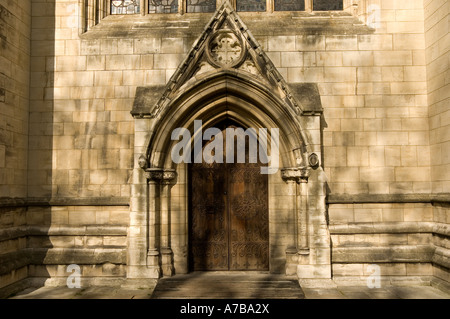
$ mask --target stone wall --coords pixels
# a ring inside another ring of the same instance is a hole
[[[449,89],[450,85],[448,80],[449,74],[449,47],[448,43],[449,23],[448,19],[450,8],[448,1],[437,1],[425,0],[425,32],[427,75],[430,127],[430,142],[432,155],[431,166],[431,175],[433,186],[433,192],[438,193],[448,193],[450,189],[450,130]]]
[[[425,0],[425,36],[428,92],[431,158],[431,173],[432,189],[434,193],[448,193],[450,188],[450,111],[449,106],[450,102],[449,63],[449,19],[450,5],[447,1]],[[449,237],[447,232],[447,236],[438,235],[434,236],[433,241],[436,246],[436,253],[433,259],[434,275],[449,282],[450,278],[450,252]],[[438,203],[433,207],[436,222],[448,225],[450,221],[450,214],[448,202],[446,204]]]
[[[28,273],[26,260],[20,252],[26,245],[26,239],[17,228],[26,222],[24,203],[23,199],[27,194],[27,163],[29,94],[30,62],[31,6],[29,1],[2,1],[0,3],[0,289],[27,277]],[[12,200],[16,197],[20,200]]]
[[[90,284],[106,284],[109,277],[116,279],[125,276],[126,253],[128,217],[128,207],[107,206],[53,206],[51,207],[31,207],[27,213],[27,252],[30,256],[29,276],[42,279],[47,285],[65,285],[68,276],[73,273],[67,271],[69,265],[74,264],[80,266],[81,276],[81,285],[86,286]]]
[[[1,47],[0,56],[0,66],[1,70],[0,77],[0,197],[26,197],[27,170],[28,124],[30,61],[30,17],[31,7],[28,1],[15,2],[9,1],[0,1],[0,43]]]
[[[26,208],[22,207],[0,207],[0,296],[4,297],[3,289],[8,286],[16,283],[28,277],[28,268],[29,258],[24,254],[24,250],[26,247],[26,234],[23,228],[26,223]],[[9,291],[4,294],[9,294]]]
[[[85,278],[125,276],[125,257],[127,231],[129,244],[133,239],[142,215],[127,215],[133,169],[138,167],[134,149],[142,150],[150,127],[137,127],[130,113],[138,86],[165,85],[209,20],[210,14],[164,15],[162,20],[147,16],[110,16],[80,35],[79,17],[82,13],[77,0],[38,0],[14,2],[1,0],[1,41],[6,50],[1,50],[0,100],[0,197],[29,197],[26,201],[3,205],[0,222],[2,253],[33,252],[22,263],[2,265],[0,287],[26,277],[57,278],[50,283],[62,283],[68,263],[80,263]],[[435,194],[449,192],[449,170],[448,73],[448,3],[442,0],[380,1],[360,1],[359,18],[346,13],[335,14],[283,13],[239,14],[267,54],[288,83],[317,83],[323,105],[321,159],[327,180],[328,213],[331,237],[333,270],[334,277],[353,276],[360,279],[369,275],[368,264],[377,263],[385,276],[435,276],[448,281],[448,204]],[[185,234],[187,191],[184,183],[173,187],[174,206],[173,235]],[[186,270],[186,242],[179,236],[174,238],[175,266]],[[363,10],[371,5],[381,5],[378,21]],[[284,258],[281,253],[286,245],[282,243],[276,249],[276,260]],[[366,21],[375,21],[375,29],[367,28]]]

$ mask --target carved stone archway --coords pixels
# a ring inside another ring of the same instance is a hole
[[[280,133],[280,172],[269,176],[269,216],[271,220],[270,237],[270,271],[297,274],[299,278],[331,278],[330,241],[325,215],[325,176],[320,164],[321,144],[321,106],[317,85],[304,83],[287,84],[262,49],[232,8],[225,2],[217,11],[167,85],[138,88],[132,114],[135,119],[135,153],[136,165],[134,169],[128,242],[128,278],[158,278],[188,271],[188,259],[187,208],[186,167],[172,162],[171,151],[176,142],[171,139],[172,130],[185,127],[194,136],[194,120],[202,119],[204,127],[210,127],[226,118],[249,128],[278,128]]]

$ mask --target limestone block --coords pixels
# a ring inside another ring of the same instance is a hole
[[[399,222],[404,220],[403,213],[403,209],[399,208],[385,208],[383,209],[382,210],[382,221],[387,222]]]
[[[105,70],[106,68],[106,57],[103,55],[89,55],[91,56],[87,56],[86,66],[87,70]]]
[[[123,81],[122,72],[120,71],[96,71],[95,74],[95,86],[107,86],[122,85]]]
[[[413,65],[412,52],[410,51],[392,51],[388,52],[384,51],[378,51],[373,53],[374,59],[374,64],[377,66],[390,66],[409,65]]]
[[[404,67],[399,67],[394,66],[390,67],[383,67],[381,68],[382,72],[382,81],[390,82],[397,81],[402,81],[405,79],[404,76]],[[405,78],[408,79],[409,81],[409,78]]]
[[[370,67],[374,66],[374,53],[371,51],[349,51],[344,53],[343,56],[343,65],[346,66],[352,66],[357,67],[361,66],[366,67]]]
[[[423,167],[419,169],[408,168],[404,167],[397,167],[395,170],[395,180],[400,182],[407,181],[417,181],[419,182],[424,181],[428,181],[430,178],[430,168],[426,167]]]
[[[300,35],[296,37],[296,49],[299,51],[325,51],[325,36],[321,35]]]
[[[414,49],[416,50],[425,48],[425,39],[422,34],[402,33],[397,33],[393,35],[394,50],[409,50]]]
[[[176,69],[182,61],[184,57],[182,54],[158,54],[154,55],[154,67],[157,69]]]
[[[377,139],[377,145],[391,145],[389,146],[396,145],[407,145],[408,143],[408,132],[378,132],[376,133]]]
[[[358,38],[358,48],[361,50],[392,50],[393,46],[393,38],[391,34],[373,34],[371,35],[359,35]]]
[[[141,55],[141,68],[146,70],[153,69],[154,67],[154,55],[152,54]],[[127,83],[129,82],[124,82]]]
[[[287,78],[289,82],[322,82],[324,77],[324,72],[322,67],[317,67],[297,68],[293,68],[293,67],[287,69]]]
[[[317,62],[317,66],[343,66],[343,53],[341,52],[317,52],[316,55]],[[349,60],[349,58],[346,59]]]
[[[355,221],[354,216],[354,212],[353,208],[349,207],[346,206],[348,205],[330,205],[329,208],[329,215],[330,223],[333,224],[343,224],[353,222]]]
[[[352,67],[325,67],[324,70],[324,81],[329,82],[352,82],[356,81],[356,68]]]
[[[326,50],[357,50],[358,45],[358,41],[357,36],[348,35],[339,35],[337,36],[326,36],[325,41]]]
[[[166,71],[164,70],[149,70],[144,72],[144,84],[147,85],[161,84],[160,85],[166,84]],[[155,63],[156,65],[156,60]]]
[[[180,54],[184,53],[184,49],[185,47],[183,38],[163,38],[161,44],[161,53],[166,53],[171,54],[173,53]]]
[[[161,46],[162,42],[161,38],[143,38],[141,39],[135,39],[134,42],[134,53],[137,54],[142,54],[157,53],[161,52]]]
[[[110,246],[119,247],[123,247],[127,245],[127,238],[124,236],[105,236],[103,239],[103,243],[105,247]]]
[[[71,56],[63,56],[59,57],[56,57],[55,70],[56,71],[82,71],[86,70],[87,65],[86,62],[86,57],[80,56],[81,57]]]
[[[358,67],[357,72],[357,77],[359,82],[379,82],[382,80],[381,71],[382,69],[379,67]]]
[[[356,209],[354,210],[355,222],[381,222],[382,218],[382,213],[381,209]]]
[[[124,276],[126,273],[125,267],[124,265],[120,265],[109,263],[107,263],[102,265],[102,275],[105,276]]]
[[[433,268],[431,263],[410,263],[406,264],[406,274],[409,276],[432,276],[433,274]]]
[[[81,54],[84,55],[99,55],[101,52],[101,44],[99,41],[95,40],[82,40],[81,43]]]
[[[392,82],[391,85],[391,90],[392,94],[426,94],[427,92],[427,83],[425,82]]]
[[[404,209],[404,220],[407,221],[432,221],[432,208],[430,207],[409,207]]]
[[[266,51],[294,51],[296,50],[295,45],[296,47],[296,40],[295,36],[270,36],[272,37],[268,37],[268,50]]]
[[[383,276],[404,276],[407,274],[406,271],[406,264],[402,263],[397,263],[393,264],[377,264],[380,268],[380,275]],[[365,264],[364,267],[364,274],[366,275],[370,275],[374,274],[372,269],[368,267],[373,264]]]
[[[64,169],[77,169],[81,168],[81,151],[79,150],[59,150],[57,151],[56,152],[56,162],[59,168]]]
[[[93,86],[94,82],[94,73],[90,71],[75,71],[73,72],[56,72],[54,78],[55,86],[70,87],[68,86]]]
[[[332,264],[332,270],[333,276],[363,276],[364,274],[363,268],[363,264]]]
[[[331,265],[299,265],[297,268],[297,275],[299,279],[312,279],[327,278],[331,278]]]
[[[69,224],[74,225],[84,225],[95,224],[95,213],[89,210],[87,211],[69,211]]]
[[[281,52],[281,67],[299,67],[303,66],[303,53],[301,52]]]
[[[110,214],[110,222],[111,224],[122,225],[128,225],[129,221],[129,211],[127,210],[119,210],[115,211],[111,211]]]

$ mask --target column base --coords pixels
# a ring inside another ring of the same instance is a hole
[[[297,270],[297,275],[299,279],[330,279],[332,278],[331,273],[331,265],[298,265]]]
[[[161,271],[159,265],[158,267],[148,266],[143,265],[145,266],[138,265],[140,266],[127,266],[127,279],[159,279],[161,276]]]
[[[169,248],[162,248],[161,251],[162,267],[161,265],[162,271],[162,275],[165,277],[170,277],[174,275],[173,258],[173,253],[171,249]]]
[[[295,275],[297,271],[298,260],[297,251],[295,248],[290,248],[286,249],[286,267],[285,271],[287,276]]]
[[[158,275],[157,279],[161,277],[160,256],[159,253],[157,250],[151,250],[153,251],[149,251],[147,255],[147,268],[154,273]]]

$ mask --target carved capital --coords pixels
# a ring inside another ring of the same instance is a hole
[[[310,168],[304,167],[300,167],[296,168],[286,168],[281,170],[282,178],[286,182],[290,181],[294,181],[297,183],[307,183],[309,178]]]
[[[175,184],[177,176],[177,174],[176,170],[169,169],[163,171],[163,174],[161,182],[164,184],[169,185]]]
[[[150,168],[145,170],[145,174],[147,179],[150,181],[158,183],[166,184],[167,185],[174,184],[176,180],[177,176],[177,174],[176,170],[170,169],[152,168]]]
[[[150,181],[156,182],[160,182],[163,178],[163,169],[157,168],[149,168],[145,170],[145,172],[146,178]]]

